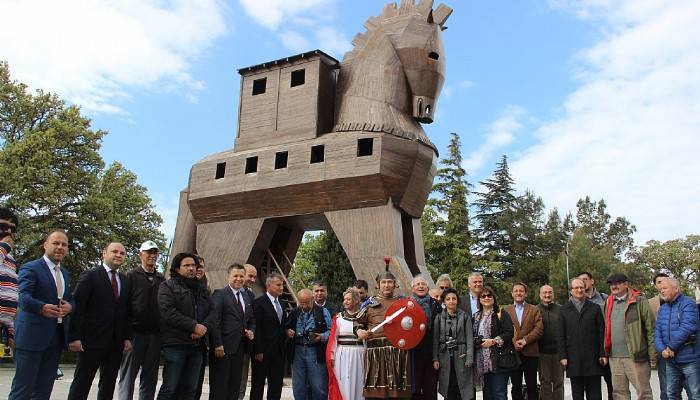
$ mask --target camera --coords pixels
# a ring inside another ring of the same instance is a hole
[[[484,341],[484,339],[482,335],[477,335],[479,336],[474,337],[474,346],[476,347],[480,347]]]

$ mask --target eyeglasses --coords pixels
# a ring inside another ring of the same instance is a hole
[[[449,286],[439,286],[440,289],[443,290],[450,288]]]
[[[480,296],[481,299],[492,298],[493,298],[493,295],[491,294],[484,294]]]
[[[7,223],[0,223],[0,231],[15,233],[17,232],[17,228],[16,225]]]

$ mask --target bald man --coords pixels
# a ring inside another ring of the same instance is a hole
[[[75,374],[68,396],[68,400],[84,400],[88,397],[96,371],[100,369],[100,379],[97,400],[112,399],[123,352],[131,351],[132,328],[129,319],[128,307],[130,300],[130,281],[119,270],[126,258],[126,250],[120,242],[110,242],[103,251],[103,261],[101,265],[85,271],[79,277],[74,294],[76,308],[70,321],[69,338],[69,349],[78,353]]]
[[[287,336],[293,340],[292,373],[294,400],[324,400],[328,398],[328,381],[325,360],[325,353],[331,325],[331,317],[329,312],[326,308],[314,303],[314,295],[309,289],[303,289],[298,292],[298,307],[290,313],[287,325]],[[306,388],[310,388],[311,396]]]
[[[557,330],[560,306],[554,302],[554,292],[552,286],[545,285],[540,288],[540,302],[538,306],[543,322],[543,333],[539,340],[539,354],[540,399],[543,400],[564,400],[564,371],[559,361],[557,345]]]

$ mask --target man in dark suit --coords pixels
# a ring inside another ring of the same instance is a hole
[[[461,302],[459,306],[462,310],[468,313],[473,317],[479,308],[477,306],[479,297],[484,285],[483,276],[478,272],[472,272],[468,278],[468,283],[469,291],[466,296],[461,296]]]
[[[281,396],[285,361],[285,352],[287,336],[284,326],[286,317],[285,302],[278,297],[283,293],[283,279],[280,275],[273,273],[266,278],[266,293],[256,299],[253,305],[256,330],[253,343],[254,351],[254,358],[252,362],[252,384],[250,400],[262,400],[264,387],[267,379],[267,400],[279,400]]]
[[[65,347],[68,331],[67,316],[73,308],[68,272],[60,265],[67,253],[68,239],[64,231],[55,229],[49,233],[43,244],[44,254],[41,258],[29,262],[20,267],[19,280],[19,306],[21,310],[17,317],[15,325],[15,358],[16,370],[9,396],[10,400],[36,399],[49,400],[55,379],[61,352]]]
[[[242,363],[245,350],[245,340],[253,340],[255,327],[252,307],[244,295],[245,268],[240,264],[235,263],[228,268],[228,285],[213,292],[212,299],[217,327],[211,331],[212,354],[210,354],[210,400],[224,400],[238,398],[242,373]]]
[[[76,306],[70,325],[70,338],[69,349],[78,353],[75,374],[68,396],[69,400],[86,400],[98,368],[100,372],[97,400],[112,399],[123,351],[131,351],[132,328],[129,322],[128,307],[130,299],[130,284],[126,276],[118,271],[126,256],[125,248],[121,243],[110,242],[103,252],[103,264],[83,272],[79,277],[74,295]]]
[[[257,268],[250,264],[244,264],[245,272],[245,279],[243,289],[244,299],[247,304],[252,304],[255,300],[254,287],[256,286],[257,278]],[[248,382],[249,368],[251,364],[252,341],[246,341],[246,344],[242,364],[242,370],[239,395],[239,399],[244,399]]]

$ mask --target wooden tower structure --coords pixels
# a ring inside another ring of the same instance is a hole
[[[407,290],[413,275],[426,272],[420,218],[436,172],[437,150],[427,137],[421,125],[433,121],[436,102],[444,80],[445,58],[441,35],[452,9],[442,4],[433,10],[433,0],[403,0],[398,7],[394,2],[385,6],[381,15],[369,18],[365,24],[367,32],[356,35],[352,49],[341,62],[318,50],[240,69],[241,80],[238,128],[234,148],[205,157],[192,167],[187,188],[181,192],[178,219],[171,252],[195,251],[207,260],[209,279],[214,287],[223,286],[226,281],[226,269],[232,262],[249,263],[258,267],[261,283],[270,271],[288,274],[305,231],[332,229],[340,240],[358,278],[373,282],[376,274],[385,268],[384,257],[390,256],[401,287]]]

